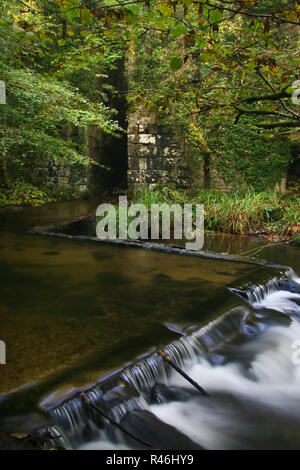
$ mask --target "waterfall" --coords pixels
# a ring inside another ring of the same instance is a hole
[[[300,339],[300,323],[293,322],[289,327],[272,326],[239,351],[243,353],[256,351],[249,368],[244,368],[241,364],[234,361],[221,366],[214,366],[203,359],[186,371],[194,380],[200,382],[211,393],[209,398],[194,397],[188,401],[173,401],[152,405],[150,409],[159,418],[172,425],[200,444],[209,449],[300,449],[300,439],[298,431],[300,423],[300,399],[299,395],[300,379],[299,365],[292,363],[293,342]],[[170,384],[175,387],[187,387],[183,379],[174,375]]]
[[[215,366],[203,357],[199,357],[197,361],[184,369],[193,379],[204,386],[210,393],[210,397],[204,397],[196,391],[177,373],[170,373],[166,390],[181,392],[186,391],[188,397],[184,400],[171,398],[154,403],[141,402],[142,407],[164,423],[175,428],[198,445],[208,449],[269,449],[284,448],[293,449],[300,448],[300,439],[298,431],[300,423],[300,399],[299,395],[300,371],[292,359],[293,350],[291,346],[295,340],[300,338],[300,324],[294,321],[288,326],[272,326],[256,336],[252,342],[246,343],[238,350],[242,354],[251,354],[251,365],[246,367],[233,359],[227,364]],[[99,434],[98,438],[80,447],[91,449],[123,449],[132,448],[119,432],[115,432],[111,435],[107,431]],[[149,429],[150,439],[153,431]]]
[[[119,423],[128,412],[139,410],[148,410],[153,387],[158,383],[167,384],[174,373],[168,364],[162,358],[158,350],[143,357],[124,368],[120,373],[115,376],[112,382],[107,386],[105,380],[84,391],[86,397],[94,405],[98,407],[109,417]],[[241,333],[241,326],[250,313],[243,307],[237,307],[195,331],[190,335],[179,339],[168,345],[164,346],[163,350],[171,359],[173,363],[185,370],[189,369],[198,362],[201,357],[208,355],[223,344]],[[54,423],[50,430],[52,435],[60,435],[61,437],[51,441],[51,447],[55,444],[63,448],[77,447],[97,438],[111,426],[96,410],[90,407],[82,400],[81,391],[56,406],[46,408]],[[119,432],[114,435],[121,437]]]
[[[226,342],[231,340],[240,333],[243,322],[247,319],[249,312],[246,308],[237,307],[219,317],[205,326],[195,331],[190,335],[179,339],[168,345],[163,348],[164,352],[169,356],[174,364],[183,369],[188,368],[197,362],[199,358],[212,352]],[[157,382],[167,384],[171,371],[170,367],[162,358],[158,351],[157,351],[139,360],[125,369],[121,376],[125,382],[129,382],[141,393],[148,393]]]
[[[53,420],[53,425],[50,429],[52,439],[47,443],[48,447],[55,445],[65,448],[134,449],[134,443],[122,430],[115,427],[114,422],[131,429],[136,436],[149,442],[166,425],[166,434],[174,436],[174,440],[186,439],[188,445],[204,448],[260,448],[260,438],[267,447],[280,446],[281,441],[300,445],[300,440],[294,430],[299,427],[300,413],[292,413],[300,404],[299,394],[300,374],[291,358],[292,352],[291,345],[295,339],[300,339],[300,325],[295,315],[300,311],[300,280],[292,270],[287,270],[282,277],[275,277],[264,283],[246,290],[230,289],[249,305],[235,307],[217,318],[162,348],[176,366],[182,369],[209,393],[209,397],[204,397],[163,359],[158,349],[146,354],[123,368],[111,377],[96,384],[84,391],[88,401],[101,410],[112,422],[106,419],[85,401],[78,392],[58,405],[47,409]],[[292,433],[288,438],[280,436],[281,419]],[[264,415],[273,424],[269,426],[264,422]],[[278,311],[277,315],[270,315],[269,310]],[[283,315],[292,312],[289,319]],[[246,427],[243,419],[248,420]],[[252,341],[246,340],[251,335]]]
[[[261,284],[257,286],[253,286],[250,290],[246,291],[235,289],[229,289],[234,293],[239,296],[249,305],[255,309],[266,309],[275,310],[282,313],[291,314],[300,314],[300,307],[297,303],[300,299],[300,280],[291,268],[285,272],[285,278],[281,278],[275,277],[264,284]]]

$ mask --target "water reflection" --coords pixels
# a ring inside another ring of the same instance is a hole
[[[7,344],[7,364],[1,368],[0,393],[10,392],[26,384],[33,384],[27,389],[0,401],[0,415],[11,422],[13,413],[19,418],[30,411],[33,419],[44,419],[34,414],[40,398],[53,393],[53,402],[73,387],[82,387],[95,382],[103,375],[117,368],[153,347],[171,343],[184,331],[191,333],[241,302],[226,288],[249,283],[260,284],[275,275],[271,269],[240,263],[188,258],[159,253],[25,234],[26,228],[92,212],[98,206],[97,201],[59,204],[34,210],[30,209],[1,215],[0,254],[0,281],[1,291],[0,318],[0,336]],[[181,404],[150,405],[150,409],[156,416],[185,434],[200,446],[215,448],[226,447],[231,448],[235,439],[238,448],[251,443],[257,427],[241,432],[243,420],[237,418],[238,409],[245,410],[244,416],[248,416],[245,403],[253,396],[238,397],[247,387],[258,395],[262,392],[251,383],[260,381],[252,361],[265,351],[262,375],[267,373],[268,363],[274,374],[267,385],[267,391],[282,377],[276,365],[277,357],[269,343],[271,336],[263,336],[268,348],[258,339],[247,348],[225,343],[216,349],[217,340],[222,338],[219,327],[215,337],[205,336],[208,346],[212,340],[215,349],[208,360],[202,361],[189,370],[204,385],[221,392],[215,405],[221,419],[212,416],[210,405],[205,411],[200,403],[193,421],[194,400],[184,412]],[[253,248],[253,242],[241,237],[221,237],[207,236],[204,248],[219,252],[240,253]],[[273,245],[262,250],[263,258],[294,267],[299,272],[298,248],[281,245]],[[238,332],[250,339],[264,332],[265,326],[276,319],[273,313],[259,321],[257,317],[238,326]],[[279,326],[283,320],[276,317],[277,325],[272,331],[285,342],[287,327]],[[234,397],[225,386],[228,380],[237,385]],[[218,426],[224,429],[230,424],[232,432],[222,438]],[[94,444],[100,448],[107,439],[107,433]],[[199,412],[204,424],[195,432]],[[257,416],[262,413],[260,404],[253,407]],[[191,421],[191,432],[186,431],[187,415]],[[256,244],[262,248],[268,243],[259,239]],[[119,445],[119,437],[114,436],[116,449]],[[288,387],[283,394],[285,398],[291,393]],[[272,433],[268,430],[268,442],[272,442]],[[231,325],[227,332],[230,336],[235,327]],[[130,426],[137,422],[130,416]],[[293,328],[293,335],[300,333]],[[293,395],[293,404],[298,406]],[[224,412],[224,403],[229,405]]]

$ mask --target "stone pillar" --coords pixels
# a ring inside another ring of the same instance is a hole
[[[286,192],[287,182],[287,176],[284,176],[280,181],[276,183],[275,188],[279,193],[284,193]]]
[[[168,184],[173,183],[176,187],[181,188],[187,187],[187,172],[183,162],[185,151],[184,140],[174,134],[166,133],[162,127],[157,124],[157,120],[155,112],[146,110],[143,106],[139,111],[130,114],[128,118],[128,187],[131,188],[142,185],[152,188],[159,184]]]

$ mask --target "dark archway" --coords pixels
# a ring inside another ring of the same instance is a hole
[[[291,146],[291,150],[292,160],[287,173],[287,187],[292,189],[294,188],[300,190],[300,142],[293,142]]]
[[[112,85],[118,92],[117,96],[110,95],[108,105],[112,108],[116,109],[118,113],[115,117],[119,124],[125,131],[123,135],[118,138],[107,134],[103,134],[103,140],[101,144],[101,149],[99,149],[99,162],[109,168],[109,171],[97,166],[94,167],[92,179],[94,184],[98,187],[109,192],[127,189],[127,173],[128,163],[127,140],[127,122],[126,115],[127,103],[126,99],[127,83],[125,72],[125,59],[123,58],[118,61],[115,70],[111,71],[109,78],[106,82]]]

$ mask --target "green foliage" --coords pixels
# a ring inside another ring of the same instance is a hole
[[[217,154],[217,169],[228,184],[240,179],[260,191],[273,187],[285,173],[291,158],[289,137],[293,137],[291,129],[286,128],[277,134],[276,130],[287,120],[300,127],[300,119],[297,107],[292,105],[289,93],[283,90],[297,78],[296,66],[293,62],[298,43],[295,26],[280,25],[276,27],[272,20],[234,15],[229,19],[229,13],[217,8],[210,8],[203,4],[194,16],[196,6],[191,1],[183,12],[178,4],[168,25],[164,20],[164,30],[160,23],[147,30],[147,36],[142,33],[142,39],[137,41],[129,100],[130,106],[144,104],[147,109],[155,109],[161,124],[176,133],[182,133],[192,151],[188,166],[196,177],[204,156]],[[279,15],[290,9],[290,18],[298,19],[294,14],[295,6],[279,0],[276,4],[260,8],[257,2],[249,3],[249,14],[263,13],[269,9]],[[211,24],[220,23],[217,31],[210,27],[208,31],[202,29],[207,21]],[[229,8],[235,8],[234,4],[227,2]],[[152,9],[153,26],[155,15]],[[248,8],[245,4],[245,14]]]
[[[153,190],[142,188],[137,190],[133,196],[135,202],[143,204],[150,209],[151,203],[156,203],[160,204],[165,203],[171,204],[176,203],[183,205],[184,203],[203,204],[205,213],[204,221],[206,230],[211,231],[221,231],[226,233],[237,234],[259,230],[284,235],[293,235],[300,231],[300,196],[295,194],[289,195],[283,195],[276,192],[255,192],[254,189],[244,186],[241,190],[227,193],[212,190],[208,191],[202,191],[192,196],[187,192],[164,187]]]
[[[300,227],[300,214],[299,207],[300,199],[297,195],[287,196],[281,195],[275,192],[259,192],[257,193],[252,190],[248,190],[245,194],[238,194],[235,192],[226,194],[217,192],[211,192],[199,194],[196,202],[204,204],[205,212],[205,226],[211,230],[237,234],[258,230],[261,231],[275,232],[281,235],[291,235],[297,232]]]
[[[23,181],[14,181],[13,183],[9,183],[7,187],[2,187],[0,195],[0,206],[11,205],[28,205],[36,207],[45,203],[49,202],[53,202],[55,199],[48,194],[47,191],[39,189],[35,186]]]
[[[102,103],[92,104],[68,84],[58,82],[50,77],[43,77],[29,70],[8,69],[2,65],[0,69],[1,75],[7,83],[7,105],[2,105],[1,128],[1,148],[12,160],[16,154],[24,157],[20,163],[24,162],[26,156],[35,155],[76,161],[85,164],[90,164],[89,159],[75,148],[72,142],[63,139],[62,132],[65,125],[69,123],[76,127],[82,127],[96,125],[108,132],[115,133],[119,126],[109,118],[113,115]]]
[[[52,189],[45,187],[38,187],[21,179],[17,179],[12,182],[10,182],[6,185],[0,185],[0,207],[8,205],[27,206],[37,207],[47,203],[56,202],[64,200],[68,200],[85,199],[92,196],[96,193],[96,188],[91,187],[84,191],[78,191],[74,186],[66,189]],[[98,187],[97,190],[99,192]]]
[[[252,152],[253,124],[257,133],[273,135],[275,128],[288,135],[300,125],[299,109],[291,102],[292,82],[297,79],[299,7],[296,1],[282,0],[260,2],[256,0],[231,1],[156,0],[137,2],[103,0],[99,2],[75,0],[33,0],[28,3],[15,0],[3,0],[1,4],[0,41],[0,78],[7,82],[8,105],[1,105],[0,128],[0,161],[3,178],[7,180],[7,169],[10,165],[21,170],[35,157],[62,159],[75,164],[91,165],[84,145],[67,139],[64,134],[65,125],[69,125],[78,129],[95,125],[109,133],[116,134],[119,130],[112,111],[107,106],[110,97],[121,96],[107,81],[109,73],[126,52],[128,58],[130,75],[129,109],[143,105],[156,111],[162,123],[178,133],[178,126],[189,142],[197,149],[196,164],[200,162],[202,153],[208,155],[211,143],[217,154],[221,147],[211,132],[225,118],[232,141],[231,148],[225,129],[220,129],[220,140],[225,149],[218,159],[219,168],[226,173],[227,162],[238,172],[243,172],[245,181],[260,189],[270,186],[286,167],[288,159],[281,142],[265,141],[263,137],[257,137],[253,157],[246,155],[246,151]],[[261,176],[265,169],[270,176],[264,182]],[[236,131],[228,123],[234,121],[239,124]],[[244,116],[259,118],[248,120]],[[242,129],[247,126],[250,133]]]
[[[268,136],[258,134],[255,128],[255,119],[245,118],[237,124],[230,122],[222,122],[215,126],[208,135],[209,147],[216,159],[216,165],[219,173],[226,183],[233,185],[234,187],[239,186],[243,183],[254,188],[257,191],[263,191],[274,188],[275,184],[285,175],[289,164],[291,160],[290,142],[287,138],[283,138],[267,135]]]
[[[299,234],[294,236],[293,236],[290,242],[293,245],[300,247],[300,236]]]
[[[60,37],[60,25],[57,21],[57,15],[52,15],[46,22],[41,2],[32,2],[28,8],[15,1],[2,3],[3,16],[0,26],[0,79],[5,81],[7,92],[7,104],[0,106],[0,162],[2,170],[2,177],[7,180],[8,174],[19,175],[32,161],[44,159],[63,160],[71,165],[78,164],[86,166],[97,163],[88,158],[85,145],[65,137],[67,125],[73,129],[85,129],[95,125],[107,133],[119,136],[121,130],[114,119],[115,111],[106,106],[107,96],[102,96],[97,84],[99,79],[108,78],[105,73],[120,56],[120,48],[109,48],[109,40],[99,38],[93,34],[93,28],[88,32],[84,30],[90,23],[87,18],[92,16],[88,10],[84,11],[82,27],[78,15],[67,15],[69,23],[66,32]],[[97,49],[97,53],[92,52],[93,47]]]
[[[300,127],[300,118],[298,110],[291,102],[291,84],[297,77],[297,55],[299,40],[296,27],[299,22],[299,9],[295,2],[280,1],[271,2],[243,1],[243,8],[238,8],[235,2],[225,2],[217,0],[202,3],[190,1],[179,0],[174,3],[166,1],[151,2],[151,9],[134,7],[140,21],[133,24],[130,30],[136,44],[134,61],[135,69],[131,87],[130,104],[154,106],[164,121],[185,125],[189,119],[217,121],[223,118],[225,111],[229,119],[240,119],[240,116],[256,115],[262,119],[256,121],[256,125],[259,130],[269,126],[282,127],[289,133],[289,128]]]

